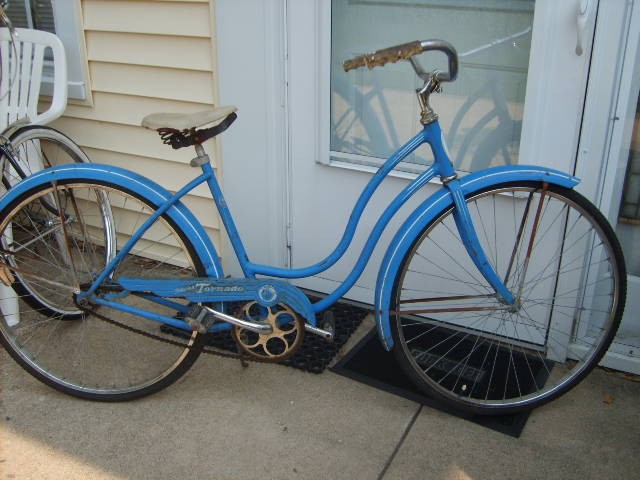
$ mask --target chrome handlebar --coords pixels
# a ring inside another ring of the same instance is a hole
[[[383,66],[388,63],[394,63],[400,60],[409,60],[418,76],[425,81],[433,75],[438,82],[447,82],[456,80],[458,69],[458,57],[455,48],[447,41],[435,39],[415,41],[379,50],[347,60],[342,64],[345,71],[366,66],[369,69],[379,66]],[[425,72],[415,60],[413,57],[427,51],[440,51],[446,54],[448,59],[448,72],[443,72],[438,71],[431,74]]]

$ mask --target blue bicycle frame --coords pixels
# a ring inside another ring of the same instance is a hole
[[[77,300],[87,298],[91,302],[185,329],[186,324],[178,319],[151,313],[143,309],[124,305],[118,301],[119,294],[97,294],[100,285],[109,278],[121,259],[130,252],[134,245],[161,215],[168,214],[191,239],[208,275],[208,279],[182,280],[151,280],[119,278],[120,285],[128,292],[144,293],[148,299],[171,306],[181,312],[186,306],[170,301],[171,297],[211,303],[246,299],[249,293],[266,305],[269,300],[259,296],[262,286],[277,290],[279,301],[285,301],[303,316],[310,325],[316,326],[316,315],[338,301],[355,283],[362,273],[387,224],[409,198],[438,175],[443,181],[443,188],[429,197],[410,215],[391,242],[379,271],[375,297],[375,310],[379,333],[384,346],[389,349],[393,346],[390,330],[389,307],[393,285],[402,261],[415,239],[436,215],[448,208],[454,207],[454,218],[467,251],[480,272],[494,289],[498,298],[505,304],[513,304],[514,297],[495,272],[481,247],[465,202],[465,196],[495,184],[516,181],[540,181],[572,188],[579,180],[567,174],[546,168],[523,166],[496,167],[471,174],[459,179],[448,156],[439,124],[435,121],[424,126],[423,130],[394,153],[371,179],[357,201],[340,242],[331,254],[316,264],[300,269],[286,269],[254,263],[250,261],[211,165],[206,162],[201,165],[202,173],[173,195],[149,180],[126,170],[97,164],[67,165],[39,172],[12,189],[0,202],[1,209],[31,187],[57,180],[84,178],[106,181],[140,193],[150,199],[158,208],[125,244],[87,291],[81,292]],[[387,207],[374,226],[354,267],[342,284],[319,302],[312,305],[299,289],[285,281],[257,279],[258,275],[285,279],[304,278],[325,271],[341,259],[354,237],[361,216],[370,199],[387,175],[410,154],[425,143],[431,146],[435,162],[404,188]],[[234,279],[224,279],[217,252],[201,225],[180,201],[186,194],[204,182],[208,185],[245,277]],[[214,326],[215,329],[230,328],[229,323]]]
[[[355,283],[362,273],[385,227],[402,206],[420,189],[437,176],[445,179],[443,184],[448,197],[455,207],[454,218],[468,253],[479,270],[496,292],[498,298],[506,304],[513,304],[514,295],[507,289],[490,264],[479,242],[464,198],[466,193],[464,186],[479,175],[465,177],[463,181],[459,180],[447,153],[440,127],[437,121],[424,126],[423,130],[392,155],[371,179],[357,201],[340,242],[331,254],[321,261],[305,268],[287,269],[251,263],[219,184],[209,162],[202,165],[202,174],[164,202],[129,241],[83,296],[91,296],[124,256],[156,219],[177,204],[182,197],[199,185],[207,182],[232,246],[246,278],[255,279],[257,275],[290,279],[309,277],[327,270],[342,258],[354,237],[360,219],[371,197],[387,175],[401,162],[420,146],[426,143],[431,147],[435,162],[402,190],[388,206],[376,223],[353,269],[341,285],[329,295],[309,308],[291,286],[288,290],[286,297],[289,301],[295,300],[294,305],[310,324],[315,325],[315,314],[324,310],[340,299]],[[501,181],[521,180],[524,174],[530,179],[533,172],[538,179],[546,177],[564,185],[575,184],[575,179],[559,172],[528,167],[505,167],[482,172],[482,178],[499,177]],[[170,297],[184,296],[185,282],[168,280],[156,281],[122,279],[122,285],[131,291],[152,291],[158,295]],[[91,301],[118,309],[126,308],[113,299],[96,297]],[[230,299],[229,295],[223,298],[212,293],[206,297],[196,297],[202,301],[216,302]],[[420,210],[427,211],[430,203],[435,203],[442,195],[436,196],[434,200],[428,200]],[[146,312],[130,307],[126,307],[130,313],[147,316]],[[381,328],[385,344],[389,344],[389,336],[386,328]],[[285,282],[276,284],[281,291],[287,290]],[[155,318],[167,323],[167,317]],[[236,284],[242,283],[241,279],[235,279]],[[151,289],[150,282],[155,282]]]
[[[309,277],[325,271],[342,258],[354,237],[360,219],[371,197],[388,174],[401,162],[419,147],[425,143],[430,145],[435,159],[433,164],[402,190],[388,206],[376,223],[352,271],[340,286],[332,293],[314,305],[313,309],[317,313],[331,306],[353,286],[362,273],[382,233],[391,219],[406,202],[410,198],[436,176],[452,179],[445,184],[453,196],[456,207],[456,222],[469,253],[482,273],[506,303],[512,304],[514,300],[513,296],[504,285],[489,263],[480,245],[474,229],[456,177],[456,173],[447,153],[438,121],[424,126],[423,130],[390,157],[368,183],[356,203],[341,240],[332,253],[323,260],[311,266],[298,269],[282,269],[250,262],[220,189],[213,175],[208,175],[208,182],[221,215],[223,223],[231,238],[231,242],[246,277],[253,278],[258,275],[292,279]]]

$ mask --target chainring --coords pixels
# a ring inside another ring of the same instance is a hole
[[[242,307],[240,314],[246,320],[257,323],[267,324],[272,327],[272,332],[267,334],[260,334],[239,326],[235,326],[232,331],[233,337],[240,351],[252,358],[274,363],[288,359],[295,353],[302,344],[305,332],[303,319],[285,304],[281,303],[270,307],[264,307],[255,302],[249,302]]]

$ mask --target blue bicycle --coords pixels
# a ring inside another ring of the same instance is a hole
[[[549,401],[569,390],[597,365],[615,335],[625,304],[626,276],[621,250],[612,228],[594,206],[573,189],[580,180],[552,169],[527,166],[500,166],[460,177],[451,164],[429,96],[458,74],[457,54],[450,44],[439,39],[407,43],[345,61],[345,69],[379,66],[406,59],[424,83],[418,91],[423,129],[387,160],[361,193],[338,247],[322,261],[306,268],[287,269],[257,264],[249,259],[202,143],[228,128],[236,118],[235,107],[222,107],[192,115],[159,114],[146,117],[142,124],[159,132],[163,140],[174,148],[194,146],[197,154],[190,164],[202,171],[175,194],[135,173],[111,166],[92,164],[65,165],[38,172],[11,189],[0,201],[0,276],[1,340],[12,357],[32,375],[62,392],[92,400],[117,401],[138,398],[165,388],[185,373],[214,336],[230,330],[241,357],[276,363],[290,357],[300,345],[306,332],[332,339],[332,329],[317,319],[356,283],[387,223],[414,194],[429,184],[442,186],[413,211],[395,235],[382,262],[375,291],[375,314],[380,341],[394,354],[410,378],[427,393],[461,410],[481,414],[502,414],[530,408]],[[287,280],[315,275],[334,265],[348,248],[369,199],[393,168],[424,143],[430,147],[436,160],[400,192],[379,217],[354,268],[334,292],[315,303]],[[208,186],[244,275],[240,278],[225,278],[218,251],[208,233],[181,199],[200,185]],[[449,71],[425,72],[414,57],[429,50],[446,54]]]

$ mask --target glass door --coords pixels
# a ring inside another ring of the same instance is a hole
[[[459,170],[468,172],[496,165],[518,164],[534,15],[535,0],[478,2],[468,0],[405,2],[357,2],[333,0],[331,16],[331,102],[330,160],[377,166],[420,128],[415,93],[419,81],[403,62],[368,71],[364,69],[347,75],[343,71],[341,62],[369,49],[385,47],[412,39],[437,38],[447,39],[456,46],[460,63],[460,73],[456,82],[444,85],[444,92],[434,100],[453,160]],[[421,170],[420,166],[431,162],[430,152],[422,150],[413,155],[400,169],[411,172]],[[425,67],[447,69],[443,55],[433,54],[419,57]]]
[[[421,128],[415,90],[419,81],[406,61],[371,70],[363,69],[345,73],[340,63],[355,55],[415,40],[439,38],[452,42],[460,55],[460,72],[457,81],[443,85],[444,93],[432,97],[432,103],[438,114],[458,169],[463,173],[494,165],[535,164],[573,172],[588,75],[597,0],[587,4],[580,55],[576,50],[580,1],[522,0],[394,0],[376,1],[337,0],[322,2],[299,0],[287,2],[288,144],[290,163],[289,211],[291,266],[300,268],[323,259],[340,239],[352,207],[376,165]],[[370,231],[378,215],[413,174],[432,161],[427,147],[419,149],[377,192],[362,219],[361,232]],[[328,293],[346,276],[358,257],[368,236],[358,234],[343,263],[316,277],[300,281],[300,286]],[[402,221],[402,211],[387,228],[369,267],[347,297],[372,304],[377,269],[389,240]],[[444,68],[444,56],[435,52],[422,55],[419,59],[426,69]],[[430,194],[431,187],[419,193]]]

